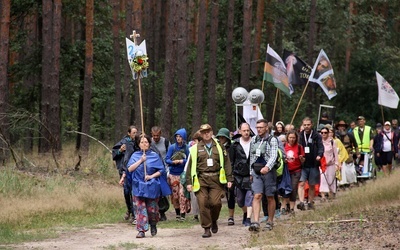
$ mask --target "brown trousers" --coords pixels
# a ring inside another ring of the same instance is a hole
[[[202,228],[211,228],[212,222],[216,222],[218,220],[222,205],[221,199],[224,197],[224,187],[219,181],[219,176],[203,176],[199,175],[200,190],[194,194],[196,195],[200,213],[200,220]]]

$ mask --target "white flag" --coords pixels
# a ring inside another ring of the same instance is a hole
[[[378,104],[385,106],[390,108],[397,109],[399,101],[399,97],[395,91],[387,81],[377,72],[376,73],[377,82],[378,88]]]
[[[138,74],[134,71],[131,65],[132,62],[137,55],[147,55],[146,42],[144,39],[140,45],[135,45],[130,39],[126,38],[126,41],[127,57],[133,75],[133,79],[137,79],[138,78]],[[140,78],[147,77],[147,69],[140,71],[140,74],[141,72]]]
[[[250,126],[250,129],[255,132],[256,132],[256,121],[260,119],[263,119],[263,115],[262,115],[260,110],[257,104],[253,104],[248,100],[246,100],[243,104],[243,117]]]
[[[330,61],[328,57],[325,52],[321,49],[321,50],[312,70],[312,71],[309,77],[309,81],[317,83],[323,90],[328,97],[330,99],[337,95],[336,88],[336,81],[334,75],[333,69]]]

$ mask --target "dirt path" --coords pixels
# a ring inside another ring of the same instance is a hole
[[[132,249],[230,249],[243,249],[247,243],[250,235],[245,227],[241,225],[228,226],[226,221],[219,223],[219,232],[208,239],[203,239],[201,236],[203,230],[200,225],[196,225],[191,228],[185,229],[181,229],[159,228],[158,233],[155,237],[151,237],[150,232],[146,233],[146,237],[142,239],[136,239],[136,230],[128,224],[122,223],[106,225],[100,225],[95,229],[79,229],[79,231],[61,233],[59,238],[51,239],[38,242],[29,242],[16,246],[15,249],[104,249],[108,248],[115,249],[125,249],[124,245]]]

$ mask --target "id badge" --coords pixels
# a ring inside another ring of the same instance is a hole
[[[256,156],[259,157],[260,157],[261,153],[261,149],[256,149]]]
[[[212,167],[213,165],[213,159],[209,158],[208,160],[207,158],[207,165],[208,167]]]
[[[313,138],[312,140],[311,135],[309,139],[308,138],[308,143],[313,143]]]
[[[308,146],[304,148],[304,150],[306,154],[310,153],[310,148]]]

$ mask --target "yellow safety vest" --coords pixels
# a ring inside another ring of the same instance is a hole
[[[371,127],[367,126],[364,127],[362,142],[360,139],[359,134],[359,127],[354,128],[353,133],[356,141],[358,145],[359,150],[362,152],[370,152],[370,137]]]
[[[191,173],[193,189],[193,192],[196,192],[200,190],[200,184],[197,175],[197,155],[198,151],[197,149],[197,145],[198,144],[194,145],[190,148],[191,162]],[[213,139],[216,144],[219,155],[220,161],[220,169],[219,180],[221,184],[226,184],[227,182],[226,176],[224,168],[224,158],[223,151],[221,147],[218,142],[214,139]]]

